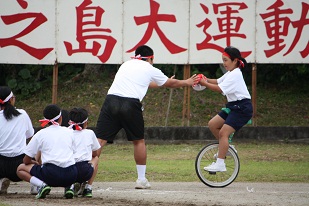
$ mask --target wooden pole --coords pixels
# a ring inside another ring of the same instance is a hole
[[[189,119],[190,117],[190,88],[188,87],[184,87],[184,93],[183,104],[182,121],[182,126],[185,126],[185,122],[188,127],[190,123]],[[190,65],[184,65],[184,74],[183,79],[188,79],[190,76]]]
[[[52,104],[56,104],[57,102],[57,95],[58,79],[58,66],[57,62],[56,62],[53,69],[53,80],[52,95]]]
[[[185,122],[186,106],[187,102],[186,104],[187,97],[186,99],[187,94],[187,90],[185,86],[184,89],[184,93],[183,102],[182,117],[182,126],[184,126]],[[184,80],[186,77],[186,66],[184,66],[183,77]]]
[[[257,84],[257,66],[256,64],[252,64],[252,96],[253,112],[252,125],[255,126],[257,126],[257,121],[256,117],[257,109],[257,88],[256,90]]]
[[[190,115],[191,117],[190,112],[190,97],[191,89],[190,87],[186,87],[187,91],[187,126],[190,126]],[[185,79],[190,78],[190,65],[187,65],[187,78]]]

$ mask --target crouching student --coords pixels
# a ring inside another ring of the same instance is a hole
[[[88,125],[88,113],[86,109],[80,108],[73,108],[69,113],[69,128],[73,128],[73,135],[76,147],[74,156],[75,158],[76,166],[78,171],[78,175],[76,181],[77,184],[73,184],[70,188],[67,188],[67,192],[75,193],[73,194],[76,195],[80,194],[84,197],[92,197],[92,184],[96,175],[98,167],[98,151],[101,147],[94,132],[90,129],[86,129]]]
[[[25,152],[25,157],[23,158],[23,162],[17,169],[17,174],[20,179],[30,182],[31,184],[39,187],[38,193],[36,196],[37,199],[45,198],[47,194],[49,194],[51,187],[68,187],[76,181],[77,175],[77,169],[75,165],[74,152],[75,145],[72,133],[67,127],[60,126],[62,121],[61,110],[57,105],[51,104],[46,107],[43,112],[44,119],[39,121],[42,122],[41,126],[49,125],[49,126],[37,132],[26,147]],[[41,164],[34,160],[33,159],[37,153],[41,153]],[[65,198],[72,198],[71,194],[65,194]]]

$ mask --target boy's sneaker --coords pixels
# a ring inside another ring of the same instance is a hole
[[[47,185],[42,186],[40,187],[36,196],[36,199],[43,199],[47,196],[46,195],[50,193],[51,187]]]
[[[69,187],[65,188],[64,198],[65,197],[67,199],[72,199],[74,196],[74,192],[71,188],[70,190],[70,187]]]
[[[83,190],[82,196],[84,197],[88,197],[91,198],[92,196],[92,189],[86,188]]]
[[[206,167],[204,167],[204,170],[211,172],[225,172],[226,170],[225,163],[221,164],[220,164],[213,162],[212,164]]]
[[[147,179],[143,180],[138,179],[137,178],[136,183],[135,189],[149,189],[151,186]]]
[[[35,195],[37,195],[39,190],[39,186],[31,185],[30,194]]]
[[[0,179],[0,194],[7,194],[7,190],[10,184],[10,180],[7,178],[4,178]]]

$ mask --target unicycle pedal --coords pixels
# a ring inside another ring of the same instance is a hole
[[[209,171],[209,174],[212,175],[216,175],[216,172]]]

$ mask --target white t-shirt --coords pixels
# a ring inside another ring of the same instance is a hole
[[[147,92],[149,85],[153,80],[158,86],[162,86],[169,78],[160,70],[154,67],[149,63],[145,61],[136,59],[132,59],[122,64],[117,73],[113,82],[113,83],[108,92],[108,94],[111,94],[123,97],[134,98],[139,99],[141,102]]]
[[[226,96],[229,103],[230,102],[231,102],[244,99],[251,99],[251,96],[248,90],[243,77],[242,73],[239,68],[237,68],[232,71],[230,71],[226,72],[223,76],[218,79],[217,80],[218,85],[222,91],[222,94]]]
[[[92,151],[96,151],[97,150],[101,147],[94,132],[91,130],[87,129],[83,129],[79,131],[77,130],[73,130],[73,136],[75,143],[76,147],[74,156],[76,162],[89,161],[92,159]]]
[[[60,167],[65,168],[74,164],[75,164],[74,156],[75,148],[76,148],[73,137],[73,134],[71,130],[65,127],[56,125],[51,125],[46,128],[40,130],[35,134],[26,147],[25,154],[33,158],[41,150],[41,156],[42,164],[51,163]]]
[[[20,116],[14,117],[10,120],[9,121],[5,119],[3,112],[3,110],[0,111],[0,155],[8,157],[14,157],[23,154],[26,146],[26,140],[34,135],[34,129],[31,121],[29,116],[28,115],[25,110],[21,109],[16,109],[22,114],[18,115]]]

